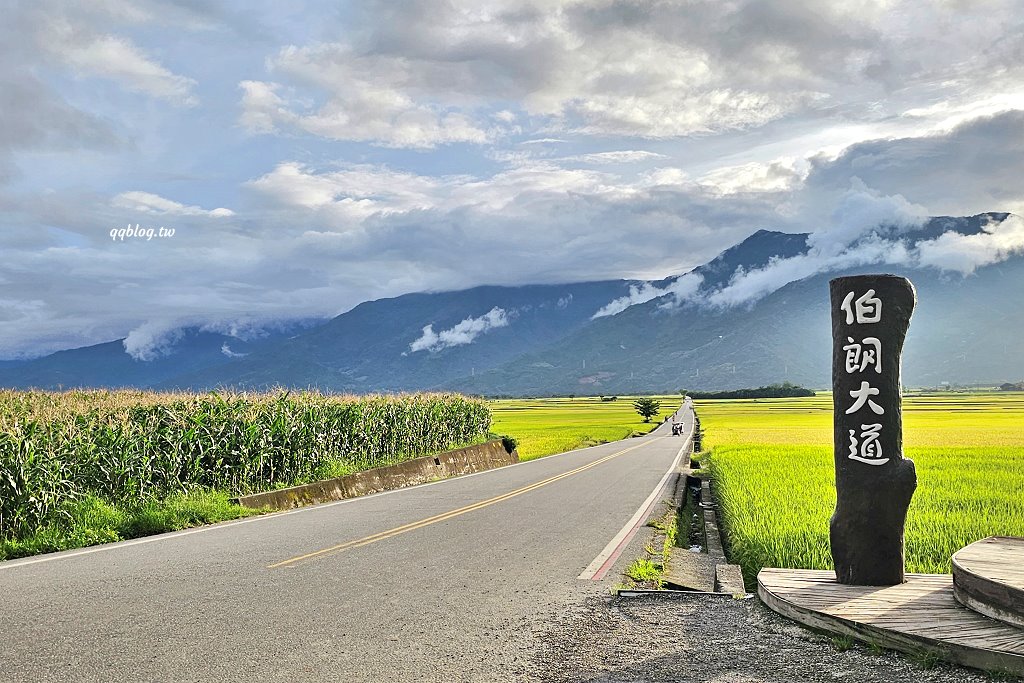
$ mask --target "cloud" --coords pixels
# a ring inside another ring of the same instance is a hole
[[[148,192],[136,191],[131,191],[118,194],[111,201],[112,206],[133,211],[162,215],[175,215],[225,217],[233,216],[234,212],[229,209],[221,208],[206,210],[196,206],[185,205]]]
[[[28,11],[5,12],[4,22],[0,22],[0,151],[0,184],[17,176],[15,157],[26,152],[52,152],[82,150],[107,151],[124,147],[124,141],[108,120],[69,102],[52,82],[37,68],[39,47],[35,41],[36,25]]]
[[[672,298],[663,304],[667,307],[676,307],[696,294],[700,287],[703,279],[699,274],[687,273],[673,280],[663,288],[646,282],[638,285],[630,284],[628,296],[618,298],[607,304],[592,315],[592,319],[616,315],[630,307],[655,299],[668,296]]]
[[[963,241],[953,235],[902,255],[899,230],[862,235],[859,228],[909,205],[928,214],[967,215],[999,210],[1024,213],[1024,42],[1016,0],[980,3],[712,2],[661,3],[422,0],[356,3],[342,12],[326,0],[311,0],[299,12],[271,2],[247,6],[162,0],[75,2],[40,0],[15,4],[0,24],[0,270],[5,308],[0,353],[17,356],[121,338],[147,320],[193,321],[336,315],[365,300],[422,290],[617,279],[652,281],[687,272],[760,228],[815,233],[816,256],[738,275],[723,300],[746,301],[786,280],[837,263],[900,257],[961,272],[1008,251],[996,235]],[[109,229],[130,219],[170,221],[178,231],[172,240],[111,243]],[[848,196],[857,178],[870,198],[860,208]]]
[[[426,351],[435,353],[447,348],[464,345],[471,344],[481,335],[495,329],[505,327],[510,324],[510,318],[504,309],[496,307],[480,317],[468,317],[451,328],[435,333],[432,325],[429,324],[423,328],[421,337],[412,342],[409,347],[411,352]]]
[[[1024,218],[1012,214],[1006,220],[996,223],[990,222],[984,226],[981,234],[965,235],[950,231],[945,233],[934,239],[917,243],[915,250],[916,262],[921,265],[968,275],[980,267],[1003,261],[1013,256],[1024,254]]]
[[[427,148],[456,142],[485,143],[494,136],[457,109],[431,104],[419,104],[398,89],[389,87],[375,77],[372,68],[364,68],[358,59],[339,47],[336,51],[325,48],[310,50],[287,48],[277,57],[275,68],[292,74],[301,80],[322,81],[314,72],[328,62],[333,63],[330,99],[316,111],[308,112],[297,101],[287,101],[277,94],[281,84],[248,80],[239,83],[243,91],[241,123],[252,132],[257,133],[297,130],[321,137],[339,140],[367,141],[390,147]]]
[[[244,357],[248,355],[247,353],[243,353],[233,352],[227,342],[223,342],[221,349],[222,354],[229,358],[235,358]]]
[[[73,30],[69,24],[51,23],[45,42],[58,59],[79,72],[116,81],[128,89],[186,106],[194,106],[199,102],[193,93],[197,81],[173,73],[148,57],[128,39],[112,35],[87,34],[80,30]]]
[[[286,162],[280,164],[271,172],[248,183],[249,187],[283,205],[311,209],[333,208],[338,216],[357,219],[379,214],[383,215],[431,208],[439,204],[444,194],[444,186],[466,182],[465,178],[446,179],[422,176],[407,172],[395,171],[384,166],[352,165],[337,171],[320,172],[298,162]]]
[[[649,161],[668,158],[666,155],[643,150],[623,150],[621,151],[613,151],[593,153],[566,157],[556,160],[559,161],[573,161],[594,164],[610,164],[631,163],[645,161]]]
[[[901,234],[921,226],[928,216],[926,210],[909,202],[901,196],[887,196],[868,188],[860,181],[853,179],[851,188],[846,192],[836,208],[827,227],[809,234],[807,253],[789,258],[772,258],[764,268],[737,271],[726,286],[704,295],[701,300],[705,305],[727,307],[751,303],[790,283],[822,272],[874,263],[901,263],[907,261],[907,249],[897,238]]]
[[[266,337],[271,331],[307,325],[309,321],[291,321],[277,317],[271,318],[240,315],[231,318],[207,320],[194,316],[151,320],[134,327],[124,338],[123,345],[126,352],[135,360],[146,362],[170,355],[189,330],[225,335],[242,341],[250,341]],[[221,347],[221,353],[230,358],[245,357],[247,353],[234,352],[225,340]]]
[[[179,322],[154,320],[141,324],[130,332],[123,340],[124,349],[132,358],[138,361],[151,361],[170,354],[174,347],[184,334],[183,328]]]
[[[348,35],[332,41],[286,46],[267,62],[267,75],[296,93],[290,100],[243,97],[243,121],[262,120],[258,128],[296,129],[334,139],[371,141],[388,146],[428,147],[454,142],[483,143],[502,137],[512,122],[535,120],[543,131],[574,135],[661,139],[742,131],[789,119],[874,118],[911,112],[928,119],[944,113],[926,111],[939,92],[950,99],[1006,91],[1022,75],[1020,38],[1007,34],[1019,9],[1011,0],[992,3],[983,12],[967,4],[867,3],[853,7],[838,0],[808,6],[795,2],[712,2],[627,4],[568,0],[547,2],[413,0],[405,3],[367,2],[348,19]],[[945,40],[951,26],[956,26],[958,41]]]
[[[3,123],[0,127],[0,183],[17,175],[13,160],[14,154],[27,151],[117,150],[125,144],[107,121],[72,106],[56,94],[52,89],[29,73],[8,74],[0,72],[0,110],[3,114]],[[0,59],[4,55],[0,49]]]
[[[727,33],[733,22],[746,21],[746,6],[737,12],[707,3],[690,10],[663,5],[639,12],[575,2],[538,5],[507,2],[474,3],[422,0],[401,5],[368,2],[355,19],[359,27],[350,40],[287,46],[268,62],[268,71],[278,84],[286,84],[299,95],[288,101],[273,93],[279,86],[245,82],[242,120],[254,130],[299,130],[331,139],[372,141],[386,146],[423,148],[454,142],[484,143],[502,135],[502,128],[522,116],[547,118],[549,128],[585,135],[617,135],[663,138],[758,126],[822,98],[800,52],[775,48],[780,36],[758,35],[758,42],[776,61],[785,60],[782,79],[759,67],[768,55],[721,51],[705,32]],[[852,47],[850,40],[816,44],[822,51],[839,56]],[[515,102],[517,111],[502,108],[495,128],[484,122],[495,119],[489,101]],[[741,84],[731,82],[744,69],[758,70],[760,78],[748,78]],[[861,28],[844,14],[845,28],[850,33]]]
[[[532,139],[520,141],[518,144],[522,145],[545,144],[560,144],[568,142],[564,139],[556,138],[535,138],[537,139]]]
[[[853,176],[868,186],[883,189],[887,194],[902,195],[912,202],[925,206],[935,215],[970,215],[993,210],[1024,212],[1024,187],[1021,183],[1021,160],[1024,156],[1024,101],[1022,108],[974,118],[947,130],[919,136],[871,140],[853,144],[833,158],[824,156],[813,159],[805,191],[827,201],[831,193],[844,190]]]
[[[791,158],[767,163],[755,162],[718,168],[704,174],[697,182],[710,191],[723,195],[755,192],[759,193],[784,192],[797,188],[805,178],[806,172],[798,168],[799,162]]]

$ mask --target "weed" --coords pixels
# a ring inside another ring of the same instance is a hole
[[[918,650],[911,653],[910,656],[911,660],[921,668],[926,669],[931,669],[941,664],[943,660],[939,654],[933,651]]]
[[[843,635],[829,637],[833,647],[840,652],[844,652],[852,648],[855,644],[855,640],[849,636]]]
[[[662,566],[655,563],[649,559],[643,558],[639,558],[632,563],[625,571],[625,575],[634,581],[638,582],[650,582],[655,584],[660,588],[662,580]]]

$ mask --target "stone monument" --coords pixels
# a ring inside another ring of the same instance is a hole
[[[907,510],[917,482],[914,463],[902,456],[901,353],[916,299],[915,289],[908,279],[892,275],[864,275],[835,278],[830,283],[833,353],[834,455],[837,495],[837,504],[830,522],[830,540],[837,581],[853,585],[894,585],[904,582],[904,527]]]

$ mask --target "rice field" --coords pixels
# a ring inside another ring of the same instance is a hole
[[[827,526],[835,504],[831,394],[821,394],[812,398],[695,402],[705,433],[706,462],[714,478],[731,560],[742,565],[748,581],[764,566],[831,569]],[[949,573],[951,553],[970,543],[990,535],[1024,535],[1024,393],[911,394],[904,398],[904,452],[916,464],[918,487],[909,509],[906,530],[906,565],[909,572]]]
[[[661,401],[661,413],[648,424],[635,412],[632,403],[635,397],[620,396],[616,401],[603,401],[598,397],[498,400],[489,402],[493,416],[492,431],[515,437],[520,460],[528,460],[547,455],[622,439],[637,433],[647,433],[681,405],[681,396],[653,397]]]

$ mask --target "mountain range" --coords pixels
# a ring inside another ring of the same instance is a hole
[[[366,302],[334,318],[279,326],[253,338],[187,327],[175,331],[149,353],[130,355],[121,339],[29,360],[0,362],[0,386],[18,388],[127,387],[204,390],[221,387],[255,389],[282,386],[354,393],[438,389],[493,395],[616,394],[651,391],[733,389],[786,381],[817,388],[829,387],[831,349],[828,280],[840,274],[891,272],[909,277],[917,288],[919,301],[905,349],[903,378],[907,386],[1016,381],[1024,376],[1020,341],[1024,336],[1024,256],[1013,249],[986,247],[998,256],[987,259],[974,255],[1010,214],[993,213],[964,218],[939,217],[911,226],[881,224],[836,249],[814,235],[761,230],[691,272],[651,282],[621,280],[512,287],[484,286],[453,292],[416,293]],[[951,267],[933,257],[940,246],[954,257],[975,257],[976,268]]]

